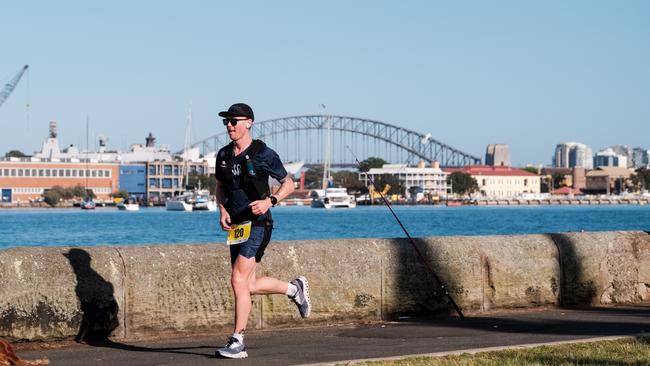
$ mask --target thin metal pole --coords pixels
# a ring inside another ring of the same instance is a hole
[[[449,293],[445,285],[436,274],[433,270],[429,264],[425,259],[415,242],[401,221],[392,208],[392,207],[381,191],[377,189],[377,191],[385,204],[388,208],[395,219],[406,235],[413,248],[414,248],[420,260],[425,266],[429,272],[434,278],[438,285],[444,293],[452,306],[458,314],[461,320],[464,320],[465,318],[461,310]],[[370,175],[366,173],[366,175],[374,187],[374,181]],[[360,168],[360,163],[356,156],[353,157]],[[351,153],[353,151],[347,146],[346,146]]]

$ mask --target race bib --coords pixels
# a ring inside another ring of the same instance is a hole
[[[234,225],[230,228],[232,229],[228,231],[227,245],[233,245],[243,243],[249,239],[251,230],[251,221],[247,221],[240,224]]]

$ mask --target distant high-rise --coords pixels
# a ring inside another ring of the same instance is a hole
[[[507,144],[489,144],[486,149],[485,160],[486,165],[491,166],[511,166],[510,161],[509,148]]]
[[[634,168],[638,168],[647,167],[650,163],[650,150],[645,149],[638,147],[633,149],[632,155],[632,160]]]
[[[579,167],[588,169],[592,169],[593,165],[592,156],[592,151],[590,147],[584,144],[575,142],[566,142],[557,145],[553,159],[553,166],[559,168],[570,168]]]
[[[626,157],[627,168],[628,167],[632,167],[633,165],[633,151],[630,147],[623,145],[614,145],[609,147],[612,150],[618,155]],[[621,166],[624,167],[626,166]]]
[[[570,150],[569,157],[569,167],[573,168],[576,167],[581,167],[587,169],[592,169],[593,165],[592,151],[591,148],[584,144],[577,144]]]
[[[594,167],[618,167],[627,168],[628,166],[627,156],[618,154],[611,148],[607,148],[598,152],[594,158]]]

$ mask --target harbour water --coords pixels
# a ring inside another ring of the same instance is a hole
[[[223,243],[226,235],[218,228],[218,212],[172,212],[159,208],[145,208],[136,212],[119,211],[114,208],[104,208],[89,212],[76,209],[34,209],[0,210],[0,248],[24,246],[74,246],[159,244],[182,243]],[[542,206],[490,207],[398,206],[394,209],[413,237],[464,235],[522,234],[579,231],[641,230],[650,232],[650,206],[626,205],[618,206]],[[275,223],[274,240],[298,240],[366,237],[404,237],[403,233],[385,206],[361,207],[353,209],[315,209],[308,207],[279,207],[272,209]]]

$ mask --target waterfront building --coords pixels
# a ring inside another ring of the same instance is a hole
[[[572,186],[574,190],[582,190],[586,188],[586,176],[587,170],[583,168],[575,167],[572,170]]]
[[[60,150],[56,122],[52,121],[49,125],[49,134],[42,146],[41,151],[34,154],[34,159],[39,160],[65,161],[72,162],[88,161],[92,163],[112,164],[118,167],[114,174],[118,183],[113,187],[115,192],[122,190],[140,199],[146,200],[150,199],[155,202],[167,199],[184,191],[185,163],[181,160],[174,159],[169,147],[165,145],[156,146],[155,139],[151,132],[145,139],[145,144],[132,144],[127,152],[109,151],[106,145],[107,139],[103,136],[99,138],[99,150],[82,152],[72,144],[64,150]],[[187,165],[189,171],[204,174],[210,174],[209,164],[214,162],[209,159],[200,156],[198,149],[194,149],[182,156],[188,160]],[[67,187],[67,180],[55,184]]]
[[[631,176],[634,172],[633,169],[622,167],[611,167],[603,166],[591,171],[586,174],[586,188],[582,191],[588,194],[606,194],[619,193],[624,190],[626,185],[629,185]]]
[[[587,169],[592,169],[593,165],[592,158],[592,149],[588,146],[584,144],[575,142],[564,142],[566,143],[561,143],[556,146],[555,153],[553,157],[553,166],[557,168],[566,168],[581,167]]]
[[[41,198],[43,193],[54,186],[69,187],[82,186],[93,191],[99,200],[110,200],[110,195],[117,192],[119,187],[118,176],[118,163],[105,163],[93,161],[84,161],[73,159],[62,160],[58,159],[41,159],[33,158],[0,158],[0,189],[2,193],[2,202],[6,203],[35,201]]]
[[[370,180],[375,181],[377,176],[384,175],[392,175],[398,178],[403,185],[408,190],[413,187],[420,189],[422,194],[436,196],[446,196],[448,191],[447,186],[447,173],[440,168],[438,162],[433,162],[430,167],[427,167],[424,161],[420,161],[417,167],[410,167],[405,164],[385,164],[380,168],[372,168],[367,172],[363,172],[359,174],[359,180],[364,182],[365,187],[370,185]]]
[[[594,157],[594,168],[605,167],[614,167],[627,168],[628,166],[627,156],[619,154],[611,148],[607,148],[598,152]]]
[[[509,149],[508,145],[504,144],[489,144],[486,149],[485,160],[485,164],[491,166],[510,166],[510,158]]]
[[[136,198],[137,200],[142,201],[146,200],[147,196],[147,168],[146,163],[137,163],[132,164],[121,164],[119,167],[119,191],[126,191],[131,196]]]
[[[577,192],[585,188],[586,188],[586,169],[581,167],[567,168],[554,168],[545,167],[540,170],[541,184],[545,187],[542,192],[554,192],[556,186],[563,186],[572,188],[571,192]]]
[[[509,167],[477,165],[471,165],[458,168],[444,168],[445,172],[449,173],[458,172],[466,173],[473,177],[478,183],[479,191],[482,196],[493,198],[510,198],[519,196],[523,194],[540,194],[540,177],[536,174],[520,169]]]
[[[209,166],[207,161],[197,162],[185,162],[180,159],[175,161],[154,161],[146,162],[147,178],[147,199],[151,202],[163,202],[168,199],[182,193],[185,189],[185,184],[186,168],[190,174],[195,173],[203,175],[208,174]],[[201,187],[206,189],[209,187]]]
[[[90,159],[97,162],[126,163],[130,163],[160,160],[172,161],[173,157],[168,145],[155,146],[155,139],[151,133],[145,138],[146,144],[132,144],[127,152],[112,151],[108,150],[106,145],[107,139],[101,135],[98,140],[99,146],[98,151],[80,151],[76,146],[71,145],[62,150],[59,145],[57,129],[57,125],[55,121],[51,121],[49,127],[49,133],[48,137],[43,143],[40,152],[35,152],[33,156],[40,159]]]
[[[553,190],[555,186],[562,186],[573,187],[573,169],[568,168],[545,167],[540,170],[540,184],[545,184],[545,192],[549,192]]]
[[[632,156],[632,166],[635,168],[647,168],[650,164],[650,150],[638,147],[633,149]]]

